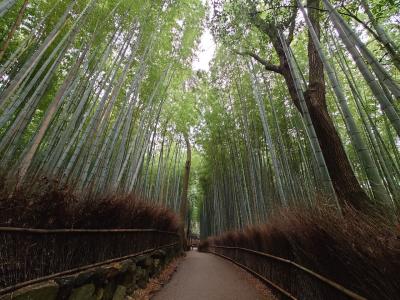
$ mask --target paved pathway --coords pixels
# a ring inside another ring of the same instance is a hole
[[[190,251],[179,265],[177,271],[173,276],[170,282],[164,286],[162,290],[151,299],[156,300],[248,300],[268,300],[244,277],[248,275],[235,265],[223,259],[212,254],[200,253],[196,251]]]

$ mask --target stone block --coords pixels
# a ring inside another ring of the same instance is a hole
[[[135,285],[137,277],[136,271],[132,271],[134,272],[126,272],[123,277],[120,283],[128,288],[133,286],[134,285]]]
[[[105,288],[104,290],[104,288],[100,288],[96,291],[94,299],[96,300],[100,300],[104,299]]]
[[[136,271],[137,280],[136,283],[140,288],[144,289],[146,286],[148,282],[149,278],[149,274],[148,270],[141,267],[138,267]]]
[[[92,281],[95,274],[94,270],[89,270],[81,272],[80,272],[77,277],[75,281],[75,287],[81,286],[91,282]]]
[[[119,285],[118,285],[114,293],[112,300],[124,300],[125,298],[126,293],[127,289],[125,286]]]
[[[95,270],[91,269],[78,273],[74,274],[56,278],[55,280],[62,288],[67,287],[65,288],[72,287],[79,287],[88,283],[90,283],[93,281],[95,274],[96,276]]]
[[[1,300],[53,300],[57,299],[57,295],[59,291],[59,285],[53,281],[43,283],[29,286],[20,289],[12,293],[0,297]]]
[[[151,257],[160,259],[164,259],[167,255],[166,251],[161,249],[154,251],[151,255]]]
[[[128,271],[132,265],[133,265],[137,266],[136,265],[132,259],[126,259],[128,260],[121,261],[119,264],[119,272],[124,273]]]
[[[153,260],[151,256],[149,255],[142,255],[137,257],[136,257],[135,261],[137,266],[139,266],[143,268],[147,268],[152,266]]]
[[[94,274],[95,281],[99,283],[106,282],[120,274],[120,265],[116,264],[112,264],[114,265],[108,265],[99,267],[94,270],[95,276]]]
[[[152,277],[160,272],[162,268],[162,261],[159,259],[154,259],[153,262],[153,266],[149,269],[150,273],[151,278]]]
[[[94,294],[96,289],[94,284],[86,284],[82,286],[74,289],[71,294],[68,300],[88,300],[95,299],[95,295]]]
[[[133,272],[135,272],[137,267],[135,262],[131,262],[133,263],[129,266],[128,271],[129,272],[135,273]]]
[[[112,300],[114,293],[116,289],[116,283],[113,281],[111,281],[105,286],[104,291],[103,300]]]

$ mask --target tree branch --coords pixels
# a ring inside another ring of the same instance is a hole
[[[282,74],[282,70],[280,66],[276,65],[273,64],[262,58],[258,55],[250,51],[244,51],[242,52],[238,51],[234,51],[239,55],[246,56],[250,56],[252,57],[264,66],[266,70],[281,74]]]
[[[364,22],[360,19],[347,8],[343,5],[340,7],[346,11],[346,13],[341,12],[343,13],[340,14],[346,15],[352,18],[362,25],[369,33],[373,35],[373,37],[379,41],[380,41],[380,39],[378,35]]]
[[[339,6],[347,12],[338,11],[339,14],[353,18],[353,19],[359,23],[369,32],[377,39],[377,34],[364,22],[350,11],[348,8],[343,5]],[[281,5],[272,8],[268,8],[265,10],[282,9],[287,9],[289,8],[296,9],[299,7],[296,5]],[[312,7],[310,6],[304,5],[304,8],[317,10],[321,12],[327,13],[329,11],[328,10],[321,8]],[[254,15],[262,13],[262,11],[255,11]],[[393,24],[398,27],[397,24]]]

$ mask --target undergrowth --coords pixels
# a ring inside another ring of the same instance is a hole
[[[215,245],[239,247],[247,248],[285,258],[305,266],[348,288],[361,294],[369,299],[395,299],[400,293],[400,239],[399,228],[384,220],[376,217],[369,217],[352,210],[348,210],[343,217],[332,211],[310,210],[294,210],[290,211],[283,211],[275,216],[267,223],[262,225],[249,227],[241,231],[234,231],[203,241],[198,248],[205,252],[210,245]]]
[[[53,181],[43,178],[38,182],[25,186],[11,192],[7,191],[4,184],[0,184],[0,226],[7,226],[29,228],[43,228],[47,229],[66,228],[93,229],[127,229],[131,228],[146,229],[152,228],[167,231],[177,232],[179,224],[176,214],[164,207],[150,203],[133,195],[122,195],[87,197],[73,192],[65,186],[60,185],[57,181]]]

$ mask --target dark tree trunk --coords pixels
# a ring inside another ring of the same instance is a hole
[[[308,88],[305,94],[305,98],[321,149],[324,156],[333,185],[341,204],[347,203],[357,209],[363,209],[363,203],[367,204],[369,201],[368,197],[360,185],[356,178],[335,127],[327,109],[323,62],[321,61],[316,48],[309,33],[308,42],[309,74],[309,83]],[[309,9],[309,14],[311,22],[319,38],[320,34],[320,0],[307,0],[307,6],[314,9]]]
[[[187,134],[184,134],[184,138],[186,143],[187,152],[187,156],[185,166],[182,191],[180,209],[180,218],[181,222],[180,233],[181,237],[182,249],[185,250],[187,249],[187,242],[185,232],[185,221],[187,220],[188,202],[188,192],[190,175],[191,161],[191,147],[189,139]]]
[[[187,220],[186,233],[186,237],[188,244],[188,248],[190,245],[190,241],[191,229],[191,225],[192,217],[190,209],[188,209]]]
[[[305,99],[318,139],[332,182],[341,206],[351,206],[359,210],[363,210],[367,208],[369,201],[368,197],[356,178],[338,134],[327,109],[325,94],[325,85],[323,64],[309,35],[308,47],[309,67],[309,84],[305,95]],[[265,22],[256,17],[253,17],[253,23],[262,31],[268,35],[279,58],[280,63],[279,68],[279,72],[284,78],[290,95],[297,109],[301,112],[299,100],[296,92],[294,83],[286,57],[279,37],[277,28],[271,24]],[[320,0],[308,0],[307,6],[318,8],[316,9],[309,9],[311,21],[318,36],[320,32],[319,15]]]

